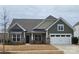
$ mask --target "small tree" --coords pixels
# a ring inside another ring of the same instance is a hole
[[[10,19],[7,19],[8,15],[7,16],[6,10],[7,9],[3,8],[3,28],[4,26],[3,31],[4,35],[3,44],[3,53],[5,53],[5,42],[6,38],[7,28],[8,20]]]

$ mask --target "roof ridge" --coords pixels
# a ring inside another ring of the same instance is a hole
[[[14,21],[16,19],[19,20],[25,19],[24,20],[26,19],[27,20],[35,20],[32,18],[33,19],[29,18],[13,18]],[[41,20],[43,19],[38,18]],[[34,19],[37,20],[39,19]]]
[[[54,16],[50,15],[47,17],[45,18],[47,19],[56,19]]]

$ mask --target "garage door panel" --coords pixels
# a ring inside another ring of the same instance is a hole
[[[53,36],[50,36],[50,44],[71,44],[71,34],[69,37],[69,33],[67,37],[64,33],[65,37],[64,35],[63,37],[61,33],[59,38],[58,36],[57,38],[57,36],[53,34]]]

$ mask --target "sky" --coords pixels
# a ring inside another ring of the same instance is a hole
[[[0,6],[0,23],[4,22],[3,21],[3,12],[4,14],[3,7],[6,11],[7,19],[9,19],[9,24],[10,24],[13,18],[18,18],[31,19],[40,19],[38,18],[43,19],[44,19],[48,16],[51,15],[57,18],[62,17],[63,18],[69,23],[73,26],[75,23],[79,21],[79,6],[77,5],[3,5],[5,6],[1,5]],[[0,30],[2,28],[1,24],[0,26]]]

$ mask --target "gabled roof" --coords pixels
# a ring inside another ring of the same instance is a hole
[[[79,26],[79,22],[77,22],[73,27],[77,26],[78,24]]]
[[[66,21],[61,17],[59,18],[57,19],[59,20],[57,20],[49,26],[46,30],[47,30],[57,23],[57,22],[61,20],[66,24],[72,29],[74,28]]]
[[[10,27],[8,28],[11,29],[15,26],[19,26],[19,28],[20,28],[24,31],[26,31],[26,29],[25,29],[20,25],[17,23],[14,24]]]
[[[51,19],[55,20],[56,18],[54,16],[50,15],[45,19]]]
[[[57,20],[48,19],[47,18],[44,22],[39,25],[36,29],[46,29]]]
[[[56,18],[50,15],[41,23],[41,24],[36,27],[36,29],[46,29],[57,20]]]
[[[49,16],[45,19],[13,19],[12,23],[11,23],[10,27],[14,24],[16,23],[20,25],[21,27],[21,28],[25,29],[29,32],[31,32],[31,31],[39,29],[40,30],[47,30],[57,22],[59,21],[59,19],[54,17],[50,15],[51,16]],[[69,25],[71,24],[68,24],[62,17],[61,20],[63,20],[66,24],[72,28],[73,27]]]
[[[28,31],[32,31],[32,29],[36,26],[41,22],[42,22],[43,19],[13,19],[12,24],[11,22],[10,28],[13,24],[17,23],[22,27]]]

